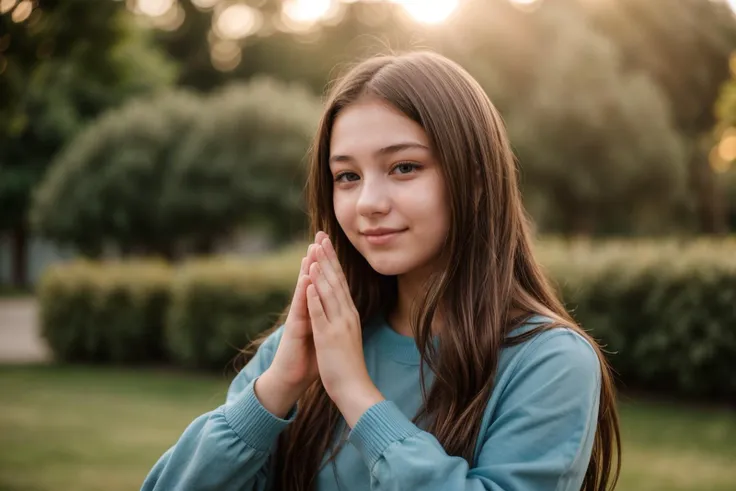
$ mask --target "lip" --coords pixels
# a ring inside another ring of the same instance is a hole
[[[362,233],[368,243],[375,245],[382,245],[390,242],[408,229],[399,229],[377,228],[367,230]]]

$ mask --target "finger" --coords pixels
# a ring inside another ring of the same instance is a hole
[[[335,250],[330,239],[326,238],[322,243],[322,246],[339,281],[347,298],[352,302],[352,297],[348,283],[341,266]]]
[[[320,331],[324,329],[328,321],[319,295],[314,285],[310,283],[306,289],[307,304],[311,322],[314,330]]]
[[[316,262],[316,256],[315,254],[317,245],[311,244],[308,248],[306,257],[305,266],[305,270],[304,274],[309,274],[309,269],[312,263]]]
[[[315,287],[321,301],[323,308],[328,320],[333,321],[338,318],[341,310],[340,305],[341,302],[336,298],[336,293],[327,280],[318,262],[313,264],[310,268],[310,278],[311,282]]]
[[[309,275],[304,274],[299,276],[294,292],[290,310],[301,316],[302,315],[307,315],[306,306],[306,289],[309,283],[310,279]]]
[[[315,236],[315,240],[314,243],[319,245],[320,244],[321,244],[324,239],[328,237],[328,235],[323,231],[318,231]]]
[[[334,268],[333,264],[328,257],[326,252],[323,246],[318,246],[316,255],[321,270],[326,279],[337,296],[339,301],[345,303],[347,307],[349,305],[348,301],[352,302],[351,298],[346,292],[342,283],[342,279]]]

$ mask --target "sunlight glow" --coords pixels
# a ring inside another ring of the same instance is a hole
[[[298,23],[312,23],[316,22],[325,16],[333,8],[334,4],[333,0],[286,0],[283,5],[283,13],[291,20]]]
[[[725,0],[728,6],[735,15],[736,13],[736,0]]]
[[[524,11],[531,12],[535,10],[541,5],[542,0],[509,0],[511,4],[518,8],[520,10]]]
[[[452,13],[456,10],[459,5],[459,0],[392,0],[402,6],[407,13],[418,22],[429,24],[436,24],[444,21],[449,18]]]
[[[282,6],[281,17],[282,27],[288,31],[306,33],[310,32],[317,23],[336,19],[342,10],[341,3],[337,0],[285,0]]]

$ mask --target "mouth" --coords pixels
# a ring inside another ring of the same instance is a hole
[[[391,242],[406,231],[408,229],[402,229],[398,230],[392,229],[379,229],[363,232],[362,234],[365,238],[366,242],[373,245],[382,245],[387,244]]]

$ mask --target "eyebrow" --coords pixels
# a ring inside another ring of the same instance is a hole
[[[429,151],[429,147],[417,142],[401,142],[380,148],[374,152],[374,157],[380,157],[392,154],[409,149],[417,148]],[[332,155],[329,160],[330,163],[337,162],[349,162],[354,160],[354,158],[348,155]]]

